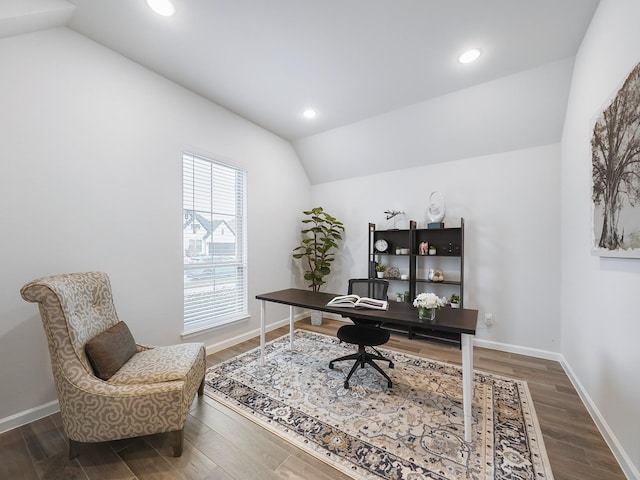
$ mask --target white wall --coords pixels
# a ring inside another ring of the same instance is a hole
[[[109,273],[120,318],[128,323],[138,341],[149,344],[168,344],[182,341],[182,149],[189,148],[197,153],[219,155],[248,169],[249,289],[251,320],[190,338],[211,346],[245,334],[255,334],[259,325],[259,304],[253,299],[257,293],[292,286],[291,253],[298,235],[300,212],[309,206],[310,185],[291,144],[65,28],[0,39],[0,206],[2,231],[0,242],[0,428],[3,419],[56,400],[44,334],[36,306],[22,301],[18,291],[25,282],[49,274],[97,269]],[[272,306],[269,319],[283,319],[287,312]]]
[[[591,165],[590,139],[595,118],[608,103],[634,66],[640,61],[640,29],[637,22],[640,17],[640,3],[636,0],[602,0],[577,56],[562,141],[561,197],[562,211],[562,353],[586,395],[585,399],[600,422],[607,425],[610,443],[630,478],[640,478],[640,350],[637,343],[640,333],[638,293],[640,289],[640,260],[602,258],[590,255],[591,223],[590,211]]]
[[[312,186],[312,201],[314,206],[321,206],[346,224],[346,241],[336,261],[335,273],[324,290],[336,292],[345,291],[348,277],[367,275],[367,234],[369,221],[387,229],[384,211],[390,209],[405,211],[405,225],[410,218],[423,227],[429,194],[436,189],[444,194],[447,208],[445,225],[459,226],[461,217],[465,217],[465,307],[478,309],[481,320],[486,312],[494,314],[494,326],[486,329],[480,321],[478,339],[536,351],[540,354],[560,351],[559,300],[559,179],[560,148],[558,144],[449,162]],[[394,292],[399,288],[391,283],[389,291]]]

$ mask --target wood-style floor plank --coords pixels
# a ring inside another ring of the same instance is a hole
[[[136,478],[134,474],[129,467],[109,444],[99,443],[93,444],[83,444],[80,449],[80,454],[76,459],[90,480],[131,480]]]
[[[194,446],[194,443],[185,437],[182,456],[178,457],[173,457],[173,448],[170,436],[162,434],[158,434],[146,437],[147,443],[161,454],[170,465],[178,471],[185,477],[191,480],[195,480],[215,478],[215,472],[220,471],[219,466]],[[189,424],[195,424],[199,422],[190,419]],[[207,426],[207,431],[211,430]]]
[[[123,460],[139,480],[186,480],[185,475],[168,462],[160,453],[146,442],[134,442],[118,453]]]
[[[24,478],[26,480],[36,480],[39,478],[34,465],[32,458],[27,450],[25,441],[19,428],[16,428],[0,435],[0,457],[3,461],[0,461],[0,479]]]
[[[349,477],[228,408],[205,396],[194,400],[186,423],[183,456],[178,458],[173,457],[170,434],[162,434],[103,443],[81,445],[79,458],[68,461],[68,446],[58,413],[0,435],[0,478],[33,480],[40,479],[75,479],[126,480],[132,479],[302,480],[345,480]],[[625,480],[618,464],[559,362],[481,348],[474,348],[474,369],[527,381],[541,429],[555,480]],[[451,346],[408,339],[404,336],[393,334],[386,348],[458,365],[462,362],[460,350]],[[214,365],[258,346],[260,341],[257,337],[206,357],[208,366]],[[322,326],[312,326],[307,318],[296,323],[297,327],[333,336],[342,322],[325,319]],[[288,332],[288,326],[266,333],[268,341]]]

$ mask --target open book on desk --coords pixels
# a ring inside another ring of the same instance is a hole
[[[362,308],[384,310],[388,310],[388,303],[386,300],[382,300],[366,297],[361,297],[352,293],[351,295],[337,296],[328,302],[326,306],[337,307]]]

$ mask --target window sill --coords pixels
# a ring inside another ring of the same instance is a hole
[[[227,319],[223,321],[213,324],[209,324],[194,326],[190,327],[188,330],[184,330],[181,335],[181,339],[187,339],[204,333],[209,331],[213,331],[221,327],[224,327],[250,319],[250,315],[247,314],[240,317]]]

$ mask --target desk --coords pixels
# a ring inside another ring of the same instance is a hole
[[[326,305],[336,294],[299,289],[287,289],[255,296],[261,303],[260,344],[261,349],[260,362],[264,366],[265,327],[266,301],[290,306],[290,349],[293,349],[294,315],[294,307],[316,310],[336,314],[358,320],[380,324],[384,327],[408,332],[410,338],[416,336],[427,340],[440,341],[460,346],[462,353],[464,426],[465,432],[465,441],[470,442],[472,422],[471,408],[472,404],[473,358],[473,338],[475,334],[478,314],[477,310],[444,308],[439,310],[434,322],[419,321],[416,308],[405,302],[390,302],[388,311],[337,307],[330,307]]]

